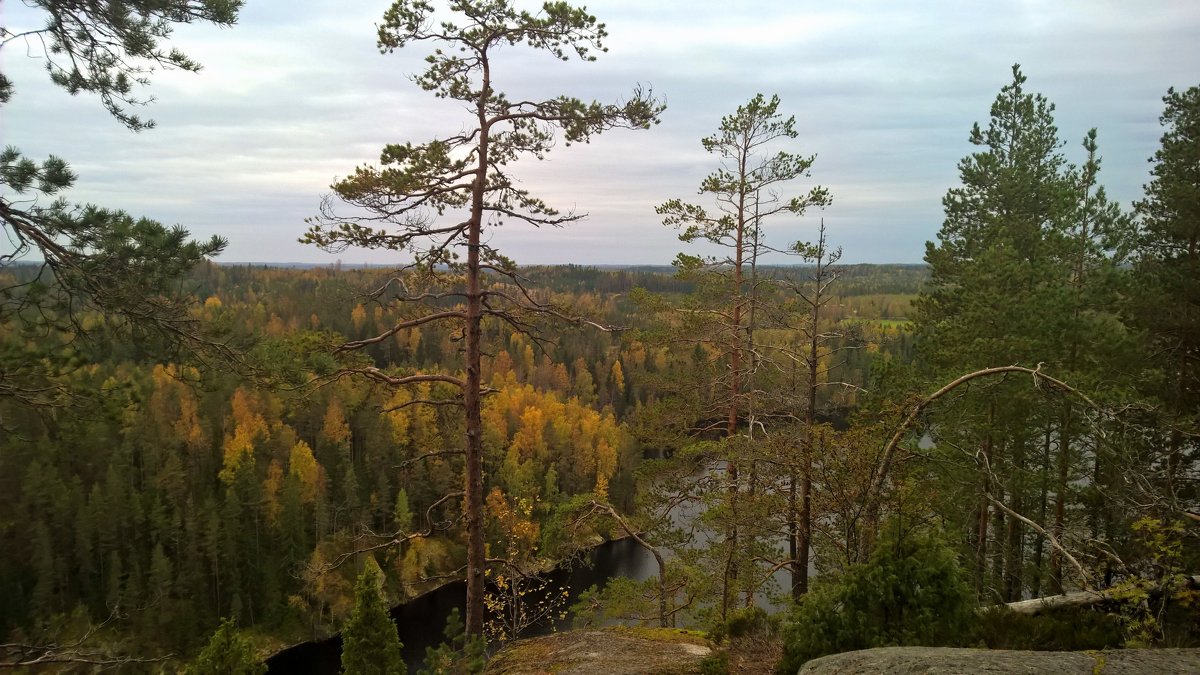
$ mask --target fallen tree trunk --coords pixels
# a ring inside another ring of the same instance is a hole
[[[1011,612],[1033,616],[1052,609],[1078,607],[1084,607],[1115,600],[1114,592],[1110,589],[1102,591],[1082,591],[1015,602],[993,606],[994,607],[1006,606]],[[1192,575],[1187,577],[1187,587],[1200,590],[1200,575]],[[1156,591],[1152,589],[1151,594],[1155,595]]]

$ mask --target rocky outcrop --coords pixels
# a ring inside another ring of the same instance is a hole
[[[700,672],[699,663],[712,652],[712,645],[701,636],[693,632],[671,629],[615,629],[579,630],[516,641],[507,646],[489,661],[485,675],[595,675],[688,675]]]
[[[809,662],[799,670],[801,675],[854,675],[899,674],[955,675],[969,673],[1018,673],[1034,675],[1183,675],[1200,673],[1200,649],[1136,649],[1080,652],[1055,652],[909,647],[891,647],[850,652],[823,657]]]

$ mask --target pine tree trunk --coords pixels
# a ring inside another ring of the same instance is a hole
[[[1008,518],[1006,541],[1004,589],[1005,602],[1010,602],[1020,599],[1023,589],[1024,549],[1024,527],[1016,518]],[[1024,474],[1026,468],[1024,443],[1020,440],[1014,447],[1012,476],[1009,487],[1011,509],[1019,514],[1024,512],[1024,500],[1019,480]]]
[[[800,595],[807,593],[809,585],[808,572],[810,560],[812,513],[812,472],[813,468],[815,411],[817,389],[819,337],[817,329],[819,324],[820,284],[820,269],[818,268],[818,289],[815,293],[812,314],[809,350],[807,361],[808,373],[806,409],[805,413],[806,437],[802,460],[799,514],[797,565],[798,578],[794,592]]]
[[[473,191],[468,236],[468,252],[466,270],[467,283],[465,388],[462,393],[465,417],[466,454],[464,484],[467,535],[466,606],[465,630],[468,636],[482,636],[484,622],[485,566],[483,508],[483,488],[481,398],[481,322],[483,311],[480,272],[480,248],[490,131],[486,123],[487,103],[490,97],[490,71],[486,59],[483,64],[483,93],[480,97],[477,110],[480,127],[479,156]]]
[[[1053,532],[1056,539],[1061,542],[1065,528],[1066,495],[1068,484],[1072,435],[1072,421],[1073,407],[1068,403],[1060,430],[1059,449],[1057,468],[1057,478]],[[1051,551],[1050,592],[1056,595],[1062,594],[1064,588],[1062,572],[1063,559],[1057,551]]]
[[[977,597],[983,597],[986,584],[988,541],[990,506],[987,496],[992,490],[989,472],[985,471],[982,476],[981,489],[976,515],[975,534],[975,590]],[[993,438],[990,426],[993,418],[992,407],[989,413],[989,427],[983,442],[982,455],[987,467],[991,467]]]
[[[789,547],[789,559],[791,563],[791,592],[794,600],[799,600],[804,593],[800,590],[799,552],[800,548],[800,536],[798,523],[799,509],[798,503],[799,477],[794,468],[789,472],[788,481],[788,515],[787,524]]]
[[[742,359],[741,347],[743,278],[743,250],[745,195],[743,194],[739,203],[733,271],[733,281],[732,333],[730,359],[729,403],[727,411],[726,430],[727,442],[733,439],[737,432],[739,409],[742,385],[741,381]],[[726,618],[736,592],[739,573],[738,551],[739,545],[739,488],[738,465],[731,446],[727,445],[729,452],[727,459],[727,487],[729,499],[729,518],[726,531],[726,544],[727,552],[722,597],[722,619]]]
[[[1051,467],[1052,424],[1047,421],[1044,435],[1042,456],[1038,523],[1044,527],[1046,523],[1048,504],[1049,474]],[[1034,542],[1033,561],[1032,565],[1033,575],[1030,586],[1032,597],[1040,597],[1043,580],[1044,537],[1038,536]]]

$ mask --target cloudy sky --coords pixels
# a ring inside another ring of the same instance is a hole
[[[492,241],[520,263],[668,263],[683,246],[654,214],[654,206],[672,197],[693,198],[700,180],[716,166],[698,141],[715,130],[721,118],[757,93],[778,94],[801,135],[785,149],[818,157],[809,183],[829,187],[835,202],[823,211],[767,225],[773,243],[811,239],[821,216],[849,262],[919,262],[941,223],[941,196],[957,182],[956,162],[972,150],[966,139],[973,121],[985,122],[991,102],[1019,62],[1029,79],[1026,89],[1043,93],[1057,105],[1056,118],[1069,160],[1080,161],[1079,142],[1089,127],[1098,127],[1105,186],[1125,206],[1139,197],[1160,133],[1161,98],[1169,87],[1200,85],[1200,6],[1193,0],[1022,0],[897,2],[893,1],[595,0],[586,5],[610,29],[609,52],[594,63],[563,63],[521,47],[507,51],[496,72],[498,87],[517,96],[547,98],[561,94],[604,100],[619,99],[639,82],[667,100],[662,124],[650,131],[612,131],[583,146],[557,147],[543,163],[530,159],[513,166],[523,185],[559,208],[589,213],[588,219],[562,229],[539,230],[507,224]],[[296,241],[332,180],[376,159],[384,143],[424,140],[457,132],[469,121],[461,105],[432,98],[410,82],[428,49],[421,44],[384,57],[375,46],[374,27],[387,6],[386,0],[248,0],[235,27],[184,26],[172,41],[206,67],[199,73],[157,73],[149,91],[158,99],[147,111],[159,128],[134,135],[106,116],[95,97],[72,97],[48,83],[36,49],[16,41],[0,52],[4,72],[16,83],[16,95],[2,112],[3,141],[34,157],[56,154],[69,160],[80,178],[70,197],[185,226],[197,235],[221,234],[231,242],[221,261],[388,263],[380,252],[347,251],[336,257]],[[2,5],[4,26],[13,31],[42,22],[39,13],[11,0]]]

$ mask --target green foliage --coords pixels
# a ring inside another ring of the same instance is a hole
[[[811,367],[800,372],[800,344],[806,331],[815,343],[832,322],[815,331],[803,317],[808,306],[793,296],[804,294],[786,271],[759,268],[762,256],[785,251],[802,259],[817,249],[766,244],[768,223],[793,220],[831,203],[829,191],[821,186],[801,188],[796,183],[810,177],[815,155],[805,156],[785,150],[798,135],[794,117],[780,113],[780,97],[758,94],[721,119],[717,131],[700,142],[717,167],[699,182],[700,203],[671,198],[655,208],[664,225],[676,229],[681,242],[705,245],[705,252],[680,252],[672,262],[678,278],[693,290],[684,297],[655,298],[639,293],[636,300],[659,321],[644,337],[653,346],[670,348],[674,362],[658,378],[665,398],[639,414],[640,440],[655,447],[674,450],[676,463],[688,462],[686,446],[694,441],[719,439],[708,463],[681,483],[654,486],[665,495],[659,505],[667,510],[675,497],[702,503],[704,533],[682,542],[677,533],[653,532],[653,538],[666,544],[700,573],[683,577],[690,597],[709,579],[718,584],[717,594],[697,601],[699,611],[712,607],[724,615],[735,605],[735,596],[759,594],[764,560],[780,559],[773,542],[782,531],[794,542],[800,535],[798,501],[786,497],[803,489],[799,476],[812,477],[792,459],[772,456],[762,436],[793,434],[786,420],[807,419],[798,389],[801,377],[816,391],[818,377],[829,373],[817,365],[817,344],[812,345]],[[822,276],[831,257],[822,245],[816,285],[824,290],[830,279]],[[661,511],[647,503],[647,519],[666,525]],[[814,320],[829,297],[815,299]],[[797,550],[808,551],[807,540]]]
[[[11,145],[0,156],[0,234],[10,245],[0,256],[0,267],[31,257],[43,262],[22,280],[0,274],[0,394],[35,408],[64,403],[70,392],[57,379],[81,364],[54,349],[58,341],[95,338],[121,342],[131,337],[151,337],[156,351],[174,349],[211,357],[232,355],[190,316],[191,298],[178,282],[199,262],[222,251],[227,242],[216,236],[207,241],[190,241],[185,229],[95,206],[74,206],[56,196],[73,186],[76,177],[63,159],[53,156],[39,162],[23,156]],[[117,3],[78,3],[55,0],[31,0],[26,4],[47,14],[45,27],[25,32],[27,45],[43,44],[45,65],[51,80],[71,93],[94,92],[111,115],[131,130],[150,128],[154,123],[129,113],[129,108],[150,102],[136,97],[133,86],[149,84],[149,74],[157,67],[199,70],[200,66],[179,50],[162,45],[177,23],[208,22],[225,25],[233,24],[242,0],[135,0]],[[37,348],[18,355],[2,340],[11,329]],[[0,104],[12,95],[13,83],[0,73]]]
[[[188,675],[263,675],[267,669],[265,664],[257,657],[249,640],[238,634],[235,621],[231,618],[226,618],[221,623],[218,629],[198,656],[196,660],[187,670]]]
[[[969,635],[974,619],[974,603],[971,591],[963,579],[953,550],[935,535],[911,532],[897,536],[890,527],[867,563],[852,567],[836,580],[821,580],[792,610],[784,625],[784,656],[776,672],[792,673],[809,660],[832,653],[884,646],[926,645],[931,646],[950,646],[962,643]]]
[[[1200,374],[1200,175],[1200,85],[1180,91],[1171,88],[1163,99],[1164,109],[1160,121],[1164,129],[1160,147],[1152,158],[1151,181],[1145,188],[1145,198],[1135,205],[1140,222],[1133,274],[1134,293],[1128,297],[1127,312],[1134,326],[1146,332],[1149,356],[1142,390],[1162,402],[1162,412],[1152,425],[1158,437],[1151,443],[1166,451],[1165,491],[1194,507],[1200,500],[1200,483],[1183,468],[1200,458]]]
[[[412,531],[414,519],[414,515],[410,507],[407,491],[402,488],[397,493],[394,507],[392,512],[394,525],[397,532],[408,533]]]
[[[760,93],[733,113],[723,117],[717,133],[700,141],[706,151],[729,163],[702,180],[700,192],[717,196],[718,211],[712,214],[702,206],[673,199],[655,208],[665,225],[681,229],[679,240],[690,243],[699,240],[734,248],[737,265],[741,264],[743,253],[758,242],[761,221],[775,214],[802,215],[810,207],[823,207],[832,202],[827,189],[817,186],[804,195],[782,199],[773,191],[786,183],[808,176],[816,155],[806,157],[782,151],[771,154],[763,152],[761,147],[779,139],[796,139],[795,117],[784,118],[778,111],[780,100],[777,95],[767,99]],[[676,265],[683,273],[700,271],[707,264],[726,261],[680,253]]]
[[[729,673],[729,656],[727,652],[723,651],[718,651],[702,659],[699,664],[700,672],[703,675],[725,675]]]
[[[1095,650],[1120,648],[1124,646],[1123,625],[1119,617],[1103,609],[1075,609],[1053,610],[1032,616],[1013,612],[1002,605],[980,612],[972,643],[981,644],[990,649],[1065,651]]]
[[[1188,575],[1195,568],[1185,567],[1184,544],[1188,526],[1179,521],[1166,521],[1144,516],[1132,524],[1138,568],[1138,574],[1116,585],[1110,592],[1119,603],[1126,641],[1130,646],[1145,647],[1164,644],[1169,638],[1172,643],[1194,641],[1200,638],[1200,590],[1193,588]]]
[[[249,355],[262,375],[284,386],[299,386],[314,376],[330,375],[340,364],[329,352],[329,345],[341,337],[329,331],[297,331],[283,336],[263,340],[256,345]]]
[[[31,0],[28,5],[42,9],[48,14],[45,28],[35,31],[46,47],[46,69],[52,81],[73,95],[82,92],[97,94],[107,111],[131,130],[154,127],[153,120],[143,120],[129,112],[129,108],[143,105],[151,99],[136,98],[133,87],[148,85],[150,73],[156,68],[198,71],[202,67],[177,48],[165,49],[161,43],[170,36],[175,23],[209,22],[223,26],[233,25],[243,0],[128,0],[118,3],[99,4],[64,2],[60,0]],[[1,86],[0,102],[7,100],[10,86]],[[11,85],[8,80],[0,75],[0,83]]]
[[[355,589],[356,603],[351,615],[342,632],[342,672],[346,675],[402,675],[408,671],[401,655],[401,645],[396,625],[390,617],[379,587],[382,580],[377,565],[369,563],[364,568],[358,579]]]
[[[603,25],[585,11],[562,2],[545,4],[540,12],[518,11],[510,1],[451,3],[449,16],[442,16],[429,1],[398,0],[385,13],[377,34],[379,48],[385,53],[426,41],[441,44],[426,59],[426,70],[413,77],[417,85],[439,97],[465,101],[478,108],[479,134],[463,134],[418,145],[410,142],[388,144],[381,150],[379,167],[362,166],[333,186],[340,200],[402,223],[398,231],[381,230],[373,219],[340,219],[327,207],[319,217],[309,219],[310,228],[302,240],[335,252],[350,246],[412,251],[429,270],[440,264],[458,265],[460,240],[466,238],[466,227],[433,227],[423,218],[405,220],[406,215],[428,209],[439,215],[471,203],[473,183],[459,179],[476,171],[473,152],[481,138],[486,138],[488,170],[480,177],[481,195],[490,212],[536,224],[561,224],[579,219],[580,215],[563,215],[504,174],[503,169],[523,155],[543,159],[561,130],[568,143],[581,142],[612,128],[646,129],[657,123],[664,106],[640,88],[622,103],[604,104],[561,96],[537,102],[513,102],[493,86],[483,65],[494,50],[522,43],[567,61],[570,53],[586,61],[594,61],[593,51],[605,51],[603,40],[608,36]],[[486,244],[479,255],[504,270],[512,269],[512,263]]]
[[[332,252],[357,247],[408,252],[412,260],[409,278],[392,278],[371,295],[376,299],[394,296],[392,310],[405,318],[392,331],[339,346],[337,352],[358,350],[390,337],[400,329],[450,325],[462,335],[462,377],[424,372],[393,377],[374,369],[356,369],[358,373],[395,387],[437,380],[461,389],[465,439],[463,476],[466,533],[467,631],[479,635],[484,623],[483,440],[481,400],[485,319],[523,333],[536,331],[536,319],[565,318],[571,313],[530,293],[512,261],[491,245],[491,229],[511,220],[554,227],[578,220],[582,215],[560,212],[521,186],[507,167],[525,156],[543,160],[561,133],[568,143],[582,142],[613,128],[648,129],[666,107],[638,87],[625,101],[607,105],[561,95],[539,100],[512,100],[495,87],[494,56],[498,50],[520,44],[567,61],[569,53],[590,62],[608,34],[594,16],[565,2],[545,3],[537,13],[516,10],[513,0],[466,0],[453,2],[442,12],[425,0],[395,0],[377,28],[377,45],[384,54],[411,45],[432,44],[424,70],[412,78],[418,86],[436,96],[464,102],[472,113],[469,124],[452,135],[422,143],[389,143],[380,152],[378,166],[363,165],[331,187],[338,198],[355,215],[342,217],[329,198],[301,240]],[[539,485],[533,466],[511,447],[505,454],[503,477],[530,498]],[[448,222],[438,221],[448,210],[468,209],[465,219],[455,212]],[[466,301],[448,311],[441,301],[453,298]],[[597,476],[597,491],[605,491],[609,475]]]
[[[1094,129],[1085,134],[1082,145],[1086,157],[1081,167],[1068,163],[1054,118],[1055,106],[1045,96],[1028,90],[1026,75],[1014,64],[1011,79],[995,98],[986,125],[974,124],[968,140],[976,148],[958,163],[960,182],[943,197],[945,219],[935,241],[925,244],[931,277],[915,303],[918,361],[928,382],[937,386],[983,368],[1013,364],[1041,368],[1102,403],[1105,395],[1121,396],[1133,377],[1128,368],[1134,348],[1116,316],[1129,233],[1129,219],[1107,198],[1098,178],[1101,163]],[[1121,489],[1099,471],[1111,458],[1092,440],[1099,435],[1072,396],[1046,396],[1011,378],[961,392],[933,407],[928,430],[936,447],[942,513],[973,547],[974,586],[980,595],[994,588],[997,600],[1014,601],[1027,594],[1060,593],[1071,584],[1062,556],[1050,551],[1040,536],[1025,544],[1031,535],[1022,522],[1010,522],[1010,511],[1029,517],[1057,538],[1063,538],[1080,499],[1078,485],[1086,482],[1112,492]],[[1088,510],[1093,536],[1116,520],[1108,503]],[[1110,457],[1123,462],[1120,450]]]
[[[584,628],[609,625],[614,622],[635,622],[645,625],[658,625],[657,606],[657,576],[640,581],[627,577],[615,577],[608,580],[602,590],[594,585],[579,594],[569,610],[576,628]]]
[[[779,617],[770,615],[763,609],[757,606],[750,606],[731,611],[725,620],[718,623],[708,632],[708,638],[715,642],[720,643],[730,638],[734,639],[754,635],[768,635],[773,633],[779,628]]]
[[[425,668],[418,671],[418,675],[463,675],[483,672],[486,662],[486,640],[481,636],[467,637],[458,608],[454,608],[447,617],[444,633],[445,641],[436,647],[427,647],[425,655]]]

